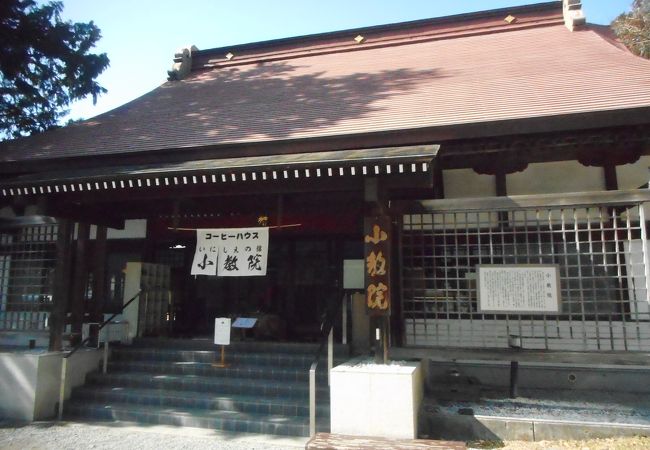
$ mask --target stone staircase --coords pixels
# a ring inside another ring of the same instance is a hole
[[[134,341],[133,345],[113,348],[107,374],[96,372],[89,374],[84,385],[75,389],[65,408],[66,417],[73,420],[106,420],[207,428],[231,432],[242,432],[297,436],[309,436],[309,369],[317,349],[317,344],[260,342],[233,342],[226,350],[227,368],[214,367],[217,347],[208,340],[192,340],[141,338]],[[324,356],[319,363],[317,379],[317,431],[329,431],[329,390],[327,386],[326,361]],[[336,362],[344,362],[347,349],[341,345],[335,348]]]

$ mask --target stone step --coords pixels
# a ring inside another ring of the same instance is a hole
[[[303,400],[279,398],[265,398],[257,396],[243,395],[229,395],[153,389],[92,386],[83,386],[73,390],[72,401],[80,403],[88,402],[95,403],[101,402],[108,405],[115,404],[127,404],[135,406],[152,406],[199,409],[213,411],[217,410],[257,414],[265,414],[301,417],[309,417],[309,404]],[[329,398],[317,404],[317,417],[327,419],[329,415]]]
[[[231,341],[231,345],[227,346],[227,351],[238,352],[266,353],[271,352],[276,353],[305,354],[314,356],[319,347],[320,343],[305,343],[262,341]],[[131,348],[171,349],[188,350],[218,350],[221,348],[215,345],[211,338],[188,339],[174,338],[135,338],[132,343]],[[334,348],[335,354],[344,357],[349,354],[348,346],[341,344],[334,344]]]
[[[136,405],[118,403],[107,405],[102,402],[71,401],[66,406],[66,417],[73,419],[121,421],[155,424],[204,428],[235,432],[259,433],[292,436],[309,436],[308,418],[271,415],[226,411],[214,411],[192,408],[153,406],[140,407]],[[319,429],[324,430],[330,426],[323,422],[318,425]]]
[[[200,350],[159,349],[141,348],[122,348],[114,348],[111,354],[111,360],[162,361],[187,362],[212,363],[219,359],[220,355],[214,351]],[[314,360],[313,355],[284,353],[266,353],[246,352],[242,353],[228,352],[226,356],[226,361],[233,365],[277,366],[282,367],[295,367],[308,369]],[[321,357],[319,365],[325,363],[325,357]],[[337,358],[336,363],[344,361]]]
[[[196,362],[154,361],[128,360],[111,360],[108,367],[110,372],[141,372],[161,374],[188,375],[195,375],[213,377],[225,377],[261,379],[295,382],[309,382],[309,372],[307,368],[258,366],[259,365],[240,365],[234,364],[227,367],[215,367],[212,363]],[[325,380],[327,376],[326,364],[319,364],[317,375],[319,382]]]
[[[190,375],[156,374],[144,372],[110,372],[106,374],[96,372],[87,375],[87,383],[101,386],[143,388],[152,388],[173,391],[185,391],[224,394],[253,395],[275,398],[275,397],[307,400],[309,395],[309,387],[307,382],[293,382],[259,379],[210,377]],[[321,399],[329,397],[329,391],[327,387],[322,387],[317,388],[317,396]]]
[[[210,428],[232,432],[246,432],[302,436],[307,436],[309,412],[309,370],[319,345],[269,342],[235,342],[226,349],[226,362],[230,366],[223,368],[212,366],[220,357],[220,349],[209,340],[193,340],[142,338],[134,340],[134,346],[113,346],[107,374],[95,372],[87,376],[85,385],[74,390],[71,399],[66,405],[66,415],[85,420],[107,420]],[[327,358],[323,354],[319,362],[317,377],[317,415],[320,430],[329,431],[329,389],[327,385]],[[347,348],[339,347],[335,364],[347,360]]]

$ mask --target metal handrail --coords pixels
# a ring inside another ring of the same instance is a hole
[[[319,346],[309,370],[309,407],[310,411],[309,428],[310,436],[314,436],[316,431],[316,371],[320,357],[326,342],[328,350],[328,386],[330,381],[330,373],[333,366],[333,336],[334,318],[337,314],[341,306],[346,304],[347,294],[345,294],[341,302],[333,305],[331,303],[321,324],[321,337]],[[345,320],[343,326],[346,327]],[[327,335],[327,340],[324,339]]]
[[[62,361],[59,397],[58,420],[62,419],[65,394],[65,386],[67,367],[67,360],[82,347],[90,341],[91,337],[90,334],[86,339],[74,346],[72,350],[68,354],[64,355]],[[143,291],[139,290],[127,303],[123,304],[119,311],[100,324],[97,331],[99,340],[99,332],[117,316],[122,313],[126,308],[140,296]],[[108,339],[104,343],[103,368],[104,373],[106,372],[108,349]]]

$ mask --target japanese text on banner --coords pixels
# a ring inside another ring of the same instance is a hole
[[[219,253],[218,276],[265,276],[267,269],[268,245],[269,237],[268,228],[221,229],[218,237],[219,247]]]
[[[211,275],[213,276],[217,274],[217,268],[219,252],[218,241],[215,237],[219,235],[220,230],[216,229],[197,229],[197,244],[191,271],[191,275]]]

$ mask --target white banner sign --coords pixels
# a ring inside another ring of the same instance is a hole
[[[262,276],[266,275],[267,267],[268,245],[269,236],[268,227],[258,228],[222,229],[219,238],[219,253],[218,276]]]
[[[231,318],[215,318],[214,344],[219,345],[230,345]]]
[[[191,275],[246,276],[265,276],[267,271],[268,247],[269,235],[267,227],[255,228],[202,229],[197,230],[197,244],[191,271]]]
[[[558,313],[560,309],[559,267],[554,265],[478,265],[478,290],[479,312],[506,313]]]

